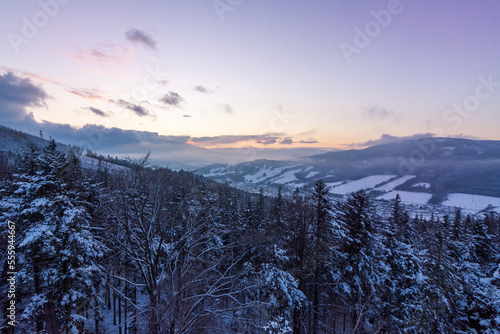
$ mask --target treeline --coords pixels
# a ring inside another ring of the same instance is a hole
[[[96,153],[89,149],[87,149],[85,155],[88,157],[96,159],[101,162],[106,162],[120,166],[127,167],[129,168],[132,167],[133,163],[130,159],[125,159],[116,157],[112,157],[109,155],[105,156],[101,154]]]
[[[381,217],[376,211],[371,198],[363,191],[352,193],[346,200],[332,203],[325,182],[318,180],[312,192],[296,190],[291,198],[252,195],[215,183],[195,174],[148,167],[148,157],[132,162],[129,169],[83,171],[76,153],[60,152],[53,141],[42,151],[33,149],[20,162],[16,173],[3,178],[0,190],[1,244],[7,244],[7,219],[16,223],[16,242],[16,331],[23,333],[43,333],[45,327],[43,309],[45,303],[54,302],[59,327],[62,333],[295,333],[498,333],[500,324],[500,275],[499,264],[500,218],[492,212],[480,217],[464,216],[459,209],[453,217],[410,218],[398,198],[393,201],[390,217]],[[7,294],[3,283],[1,326],[6,326]],[[2,254],[2,282],[9,271],[6,254]]]

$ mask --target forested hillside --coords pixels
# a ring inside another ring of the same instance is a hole
[[[365,149],[337,151],[311,156],[293,161],[256,160],[232,165],[217,164],[203,167],[197,170],[203,175],[222,182],[230,181],[242,189],[254,190],[262,187],[270,192],[281,186],[285,192],[292,192],[295,187],[312,186],[319,177],[333,188],[345,182],[354,181],[377,175],[391,175],[395,178],[409,177],[405,181],[397,185],[395,190],[431,194],[433,198],[432,204],[445,202],[449,194],[458,193],[488,196],[500,198],[500,141],[493,141],[430,137],[413,140],[409,140],[388,144],[371,146]],[[422,183],[429,186],[420,189]]]
[[[78,154],[71,150],[61,152],[53,140],[47,147],[31,150],[2,176],[0,188],[1,244],[8,245],[8,220],[15,224],[16,333],[43,332],[45,328],[44,303],[54,302],[58,327],[62,333],[349,333],[500,333],[500,220],[497,213],[489,213],[480,218],[462,215],[459,208],[453,216],[427,219],[409,216],[399,198],[393,199],[391,215],[385,217],[376,211],[371,197],[364,191],[352,192],[345,201],[332,202],[324,182],[318,179],[311,194],[297,190],[290,196],[266,197],[263,193],[252,195],[191,173],[148,166],[148,157],[130,163],[130,168],[110,169],[104,164],[93,170],[83,170]],[[2,327],[7,325],[7,284],[1,284]],[[7,273],[12,271],[6,249],[2,248],[2,281],[6,282]]]

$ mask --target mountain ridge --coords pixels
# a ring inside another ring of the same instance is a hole
[[[417,188],[422,192],[432,194],[434,202],[439,203],[445,201],[449,193],[462,193],[485,196],[500,197],[500,141],[490,140],[478,140],[458,138],[445,138],[429,137],[420,139],[372,146],[365,149],[331,152],[310,156],[300,161],[281,162],[269,160],[261,160],[233,165],[208,166],[198,170],[203,175],[211,177],[222,182],[233,182],[236,186],[255,191],[259,186],[274,192],[280,186],[289,191],[297,187],[312,186],[315,180],[321,178],[333,188],[337,187],[342,183],[376,175],[392,175],[400,178],[410,174],[416,176],[397,186],[394,190],[413,191]],[[416,187],[421,183],[430,184],[428,188]]]

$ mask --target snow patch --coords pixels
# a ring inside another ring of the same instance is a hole
[[[382,195],[376,198],[378,200],[392,200],[399,194],[402,202],[409,204],[425,204],[432,198],[432,194],[426,193],[417,192],[399,191],[393,191]]]
[[[281,175],[279,175],[276,179],[272,180],[270,180],[270,182],[280,184],[284,184],[296,181],[298,181],[296,177],[296,174],[302,170],[300,169],[293,169],[295,170],[290,170],[285,172]]]
[[[318,172],[312,171],[314,172],[310,172],[304,177],[307,178],[311,178],[318,174],[320,174],[320,172]]]
[[[286,167],[279,167],[275,168],[271,167],[267,167],[265,164],[265,166],[255,173],[254,174],[246,175],[244,177],[245,181],[251,183],[257,183],[265,181],[267,179],[272,178],[280,174],[285,168]]]
[[[416,175],[407,175],[387,183],[381,186],[376,188],[376,190],[385,191],[391,191],[395,189],[398,186],[416,177]]]
[[[373,175],[364,178],[346,183],[335,187],[330,190],[330,193],[343,195],[363,189],[368,189],[373,188],[377,185],[381,183],[386,182],[397,175]]]
[[[491,206],[494,211],[500,212],[500,198],[487,196],[477,195],[458,193],[452,193],[448,195],[448,199],[441,204],[443,205],[453,207],[460,207],[463,209],[473,211],[480,211],[487,208]]]

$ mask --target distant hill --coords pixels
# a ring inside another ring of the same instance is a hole
[[[338,177],[332,180],[336,182],[340,178],[354,179],[375,174],[415,175],[416,179],[400,186],[401,190],[408,189],[418,183],[431,183],[429,191],[439,198],[445,198],[447,194],[457,192],[500,197],[500,141],[490,141],[448,138],[426,138],[398,143],[374,146],[366,149],[327,153],[310,157],[311,163],[317,168],[327,168]]]
[[[0,151],[5,152],[9,152],[15,154],[21,154],[28,149],[31,144],[37,147],[42,148],[46,147],[49,143],[49,141],[43,138],[35,136],[19,131],[0,125]]]
[[[298,187],[312,188],[316,179],[323,179],[328,185],[333,196],[343,196],[354,190],[366,189],[376,198],[382,200],[392,199],[398,192],[405,202],[417,205],[422,204],[441,204],[466,207],[476,210],[491,208],[500,212],[500,141],[491,141],[448,138],[426,138],[410,141],[374,146],[364,149],[329,152],[298,159],[294,161],[258,160],[233,165],[221,164],[212,165],[196,170],[200,174],[223,183],[228,182],[241,189],[252,192],[256,192],[263,187],[268,194],[276,193],[279,186],[289,193]],[[10,172],[8,166],[13,164],[33,145],[40,148],[47,147],[49,140],[0,126],[0,174],[5,175]],[[80,155],[83,167],[93,169],[99,168],[99,161],[106,162],[107,167],[113,169],[128,168],[130,161],[83,151],[76,147],[72,148]],[[67,151],[72,147],[58,143],[59,150]]]
[[[316,179],[322,179],[331,186],[332,193],[342,195],[345,189],[364,188],[351,182],[356,180],[358,185],[364,184],[377,196],[394,190],[422,193],[424,198],[430,197],[434,203],[440,203],[446,200],[449,194],[456,193],[500,197],[500,141],[492,141],[446,138],[425,138],[397,143],[373,146],[365,149],[331,152],[311,156],[304,160],[288,162],[261,160],[233,165],[213,165],[198,170],[201,174],[223,182],[231,182],[242,188],[253,191],[262,187],[270,191],[274,191],[280,186],[289,191],[297,187],[312,187]],[[389,182],[390,186],[382,187]]]

